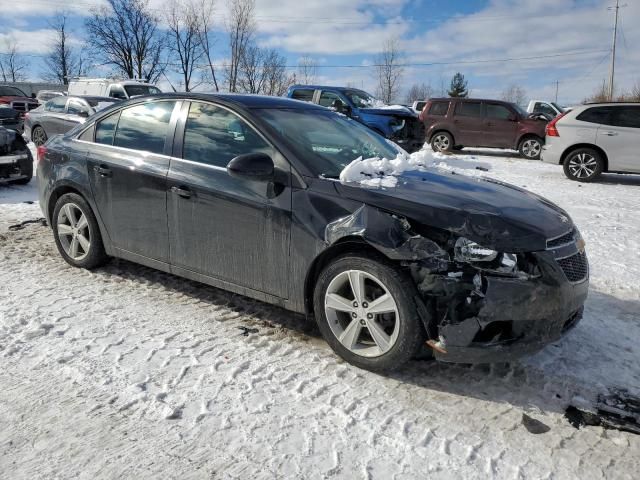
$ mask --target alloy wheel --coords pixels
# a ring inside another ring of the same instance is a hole
[[[439,134],[434,138],[433,143],[437,150],[442,151],[446,151],[450,148],[450,143],[449,138],[445,135]]]
[[[597,161],[594,156],[587,153],[579,153],[570,159],[568,168],[571,175],[577,178],[588,178],[595,174],[597,166]]]
[[[74,260],[79,261],[85,258],[89,252],[91,245],[91,238],[88,221],[86,216],[79,206],[73,203],[67,203],[59,210],[57,221],[57,232],[60,243],[66,254]]]
[[[32,137],[32,139],[35,145],[40,146],[47,142],[47,137],[45,131],[40,127],[36,127],[33,132]]]
[[[400,327],[400,320],[399,311],[395,300],[386,286],[377,278],[369,273],[359,270],[349,270],[341,273],[332,279],[325,293],[325,312],[327,320],[332,332],[342,345],[354,354],[366,357],[378,357],[389,351],[395,344],[398,338]]]
[[[541,150],[541,144],[538,140],[532,139],[528,139],[523,143],[522,148],[522,153],[528,158],[535,158],[540,154]]]

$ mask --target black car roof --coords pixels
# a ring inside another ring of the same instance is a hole
[[[214,93],[210,94],[189,92],[190,93],[167,93],[157,94],[141,97],[135,97],[134,100],[147,99],[184,99],[210,101],[221,101],[251,109],[256,108],[269,108],[312,109],[325,110],[324,107],[309,103],[291,99],[284,97],[279,97],[262,95],[244,94],[220,93]]]

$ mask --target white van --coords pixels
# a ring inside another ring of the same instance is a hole
[[[83,95],[109,97],[125,100],[137,96],[161,93],[161,90],[154,85],[136,80],[117,80],[102,78],[79,78],[70,81],[68,87],[68,96],[74,96]]]

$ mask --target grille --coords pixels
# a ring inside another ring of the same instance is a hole
[[[558,264],[559,264],[568,280],[572,282],[577,282],[585,279],[588,273],[588,263],[585,253],[579,252],[569,257],[557,260]]]
[[[574,241],[575,233],[573,229],[565,234],[559,237],[553,239],[547,240],[547,249],[554,248],[563,245],[571,243]]]
[[[20,102],[12,102],[11,104],[11,108],[21,112],[25,112],[29,110],[31,110],[38,107],[38,103]]]

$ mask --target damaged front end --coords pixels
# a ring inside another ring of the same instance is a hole
[[[479,363],[505,362],[535,352],[559,338],[581,319],[588,288],[588,263],[583,249],[584,243],[575,227],[558,239],[549,239],[547,250],[524,253],[499,252],[454,233],[413,224],[406,219],[364,204],[352,214],[326,225],[325,240],[330,244],[345,236],[358,236],[392,260],[397,261],[410,272],[419,292],[416,304],[429,338],[428,343],[437,359],[446,362]]]
[[[13,130],[0,127],[0,184],[5,183],[26,183],[31,179],[33,172],[33,167],[31,155],[25,141],[20,134]]]

